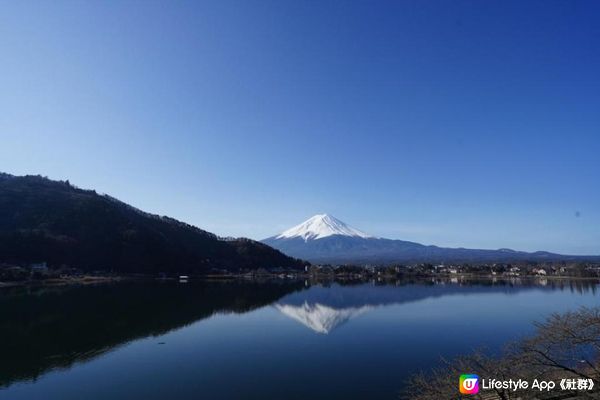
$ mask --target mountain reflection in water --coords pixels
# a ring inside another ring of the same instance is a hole
[[[318,333],[322,333],[326,334],[349,320],[362,314],[370,310],[372,306],[354,307],[337,309],[317,303],[312,305],[305,301],[303,305],[297,306],[285,304],[276,304],[275,306],[280,312],[289,317],[296,320]]]
[[[127,282],[123,283],[88,286],[22,288],[0,291],[0,383],[0,387],[9,385],[14,381],[35,379],[48,370],[71,367],[74,363],[87,361],[130,341],[143,337],[160,335],[209,317],[216,313],[244,313],[272,303],[286,294],[302,288],[300,283],[199,282],[192,284],[184,284],[145,282]]]
[[[192,282],[188,284],[169,282],[129,282],[91,286],[20,288],[0,290],[0,389],[9,387],[15,382],[36,380],[47,372],[58,369],[70,369],[77,363],[89,362],[130,342],[147,337],[162,335],[218,314],[244,314],[257,309],[274,310],[320,334],[330,334],[352,320],[362,319],[384,307],[459,296],[499,294],[511,296],[526,291],[569,291],[573,293],[596,293],[597,282],[587,281],[491,280],[454,282],[439,280],[428,281],[375,283],[358,282],[353,284],[279,281],[269,282]],[[294,333],[278,325],[279,331],[272,331],[274,340],[288,340],[286,334]],[[238,321],[227,329],[244,329],[244,321]],[[369,328],[387,330],[386,325]],[[306,342],[317,343],[306,337]],[[402,309],[392,312],[402,313]]]
[[[516,294],[523,290],[529,290],[533,287],[543,290],[569,290],[577,292],[596,291],[596,283],[588,281],[548,281],[548,279],[517,279],[507,280],[498,279],[490,280],[436,280],[418,281],[417,286],[408,281],[399,281],[392,284],[357,284],[344,286],[337,284],[323,286],[317,285],[311,286],[308,290],[288,295],[275,304],[275,308],[288,317],[299,322],[317,333],[327,334],[350,320],[366,313],[378,307],[417,301],[430,298],[453,295],[464,295],[482,293],[491,293]]]

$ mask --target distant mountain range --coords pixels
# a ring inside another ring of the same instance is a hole
[[[381,264],[423,262],[499,262],[522,261],[599,260],[600,256],[573,256],[550,253],[545,251],[531,252],[516,251],[509,249],[487,250],[481,249],[447,248],[401,240],[396,240],[374,237],[350,226],[330,215],[321,214],[314,216],[302,223],[289,229],[278,235],[263,240],[262,242],[277,249],[290,256],[304,259],[316,263],[345,264]]]
[[[168,217],[149,214],[109,196],[78,188],[67,182],[55,181],[39,176],[16,176],[0,173],[0,263],[19,265],[46,262],[51,266],[67,266],[89,271],[99,270],[120,272],[173,273],[204,273],[214,269],[237,270],[280,267],[302,269],[306,263],[300,259],[318,263],[347,264],[381,264],[419,262],[473,262],[585,260],[600,261],[600,256],[589,257],[561,255],[542,251],[530,253],[507,249],[485,250],[428,246],[413,242],[374,237],[352,227],[329,215],[316,215],[303,223],[261,242],[243,238],[222,238],[196,227]]]
[[[0,173],[0,263],[19,264],[46,262],[51,266],[67,266],[89,271],[98,270],[121,272],[152,273],[203,273],[215,268],[232,270],[281,267],[302,269],[305,263],[287,256],[265,244],[248,239],[224,239],[191,225],[166,217],[146,213],[107,195],[101,195],[92,190],[80,189],[66,182],[50,180],[39,176],[25,176],[21,177]]]

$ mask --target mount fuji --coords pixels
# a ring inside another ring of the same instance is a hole
[[[276,239],[286,239],[301,238],[306,242],[309,240],[314,240],[337,235],[349,237],[365,238],[365,239],[372,237],[354,228],[349,226],[343,222],[332,216],[327,214],[320,214],[312,217],[304,222],[285,231],[276,237]]]
[[[370,235],[350,226],[329,214],[319,214],[277,235],[262,240],[262,242],[290,256],[307,260],[314,263],[347,264],[355,263],[362,264],[383,264],[417,262],[498,262],[521,261],[547,261],[600,259],[600,257],[572,256],[563,255],[540,251],[532,253],[507,249],[492,250],[457,248],[447,248],[430,245],[425,245],[414,242],[381,238]]]

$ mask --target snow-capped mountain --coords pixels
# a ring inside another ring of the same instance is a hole
[[[339,235],[351,237],[369,238],[372,237],[350,226],[330,215],[326,214],[319,214],[310,218],[302,223],[291,228],[276,236],[276,239],[280,239],[301,238],[305,241],[324,238],[335,235]]]
[[[351,226],[328,214],[319,214],[279,234],[263,240],[262,242],[275,248],[290,256],[318,263],[343,264],[380,264],[422,262],[501,262],[523,260],[540,261],[573,260],[589,259],[590,257],[567,256],[540,251],[532,253],[507,249],[491,250],[456,248],[446,248],[430,245],[424,245],[409,241],[380,238],[369,235]]]

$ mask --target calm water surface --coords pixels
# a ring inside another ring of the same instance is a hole
[[[532,323],[552,313],[600,304],[597,283],[586,281],[492,281],[365,284],[349,285],[311,285],[307,283],[126,283],[85,287],[18,289],[0,291],[0,399],[208,399],[395,399],[409,374],[436,366],[442,356],[447,358],[486,346],[489,352],[499,352],[506,343],[532,332]]]

